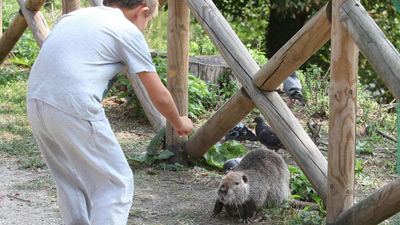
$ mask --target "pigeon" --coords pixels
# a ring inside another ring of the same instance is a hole
[[[305,105],[305,103],[303,99],[301,82],[300,81],[297,76],[297,74],[298,73],[294,72],[283,82],[283,86],[284,90],[289,97],[290,99],[290,103],[289,107],[293,107],[295,104],[296,98],[304,107]]]
[[[226,174],[230,171],[235,169],[238,165],[240,162],[242,158],[234,158],[227,160],[223,165],[223,173]]]
[[[242,140],[256,141],[258,140],[255,134],[250,130],[241,122],[239,122],[233,129],[228,132],[225,136],[224,142],[229,140],[233,140],[244,141]]]
[[[278,137],[273,131],[270,126],[266,125],[266,124],[264,120],[261,116],[257,116],[254,120],[255,123],[256,121],[256,135],[259,141],[268,148],[276,151],[277,152],[280,148],[285,149],[284,145],[282,143]]]

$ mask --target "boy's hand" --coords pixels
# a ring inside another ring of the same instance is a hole
[[[174,127],[174,129],[179,136],[186,136],[190,134],[193,128],[192,121],[186,116],[181,116],[180,119],[181,119],[181,123],[180,127]]]

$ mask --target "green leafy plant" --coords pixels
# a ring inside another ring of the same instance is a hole
[[[147,148],[147,152],[144,152],[139,154],[135,154],[131,157],[127,156],[126,155],[128,162],[138,162],[143,163],[147,165],[152,165],[155,161],[160,160],[165,160],[170,158],[175,155],[171,151],[164,149],[163,148],[162,150],[165,139],[166,132],[165,128],[164,128],[160,130],[150,142],[149,146]]]
[[[290,174],[290,185],[292,193],[292,198],[298,199],[303,201],[316,202],[320,202],[321,204],[321,201],[317,193],[311,185],[311,184],[306,177],[302,171],[297,167],[296,167],[289,165],[288,167]]]
[[[229,159],[244,155],[249,151],[237,141],[232,141],[234,142],[226,142],[222,144],[218,143],[215,144],[204,156],[206,162],[210,165],[218,168],[222,168],[225,161]]]
[[[370,143],[367,142],[369,141],[362,141],[364,142],[357,141],[356,146],[356,154],[362,154],[360,153],[371,154],[371,156],[374,152],[373,148],[370,147]]]
[[[322,70],[319,66],[315,65],[310,65],[304,72],[298,71],[299,78],[303,86],[303,92],[304,98],[307,103],[308,110],[310,116],[324,118],[329,115],[329,78],[328,73]]]

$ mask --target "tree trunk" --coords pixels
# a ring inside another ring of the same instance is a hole
[[[294,17],[286,14],[282,12],[282,9],[278,8],[270,8],[270,12],[269,23],[268,27],[266,31],[266,57],[271,58],[288,40],[302,28],[306,21],[309,13],[303,12],[296,12]],[[280,0],[270,0],[270,5],[274,4],[274,2]]]

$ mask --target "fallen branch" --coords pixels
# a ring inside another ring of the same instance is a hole
[[[384,137],[387,138],[387,139],[392,141],[396,143],[398,142],[397,139],[382,132],[378,130],[378,134],[379,134]]]
[[[295,199],[294,198],[291,202],[291,206],[298,209],[303,209],[307,207],[309,207],[310,210],[315,210],[319,208],[319,205],[317,203],[311,202],[307,202]]]
[[[23,199],[19,197],[7,194],[6,196],[10,198],[16,199],[22,201],[31,203],[32,201],[33,200],[29,200]]]

